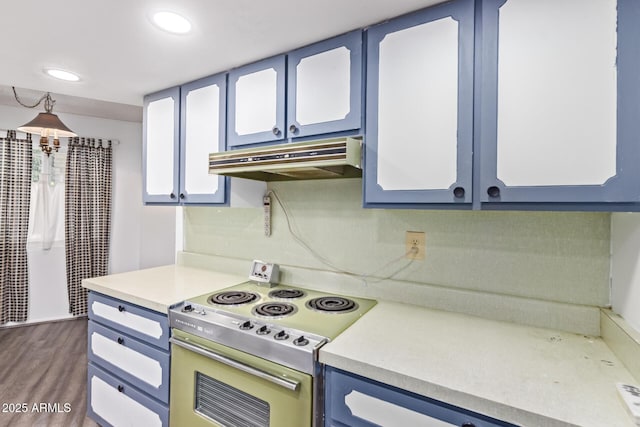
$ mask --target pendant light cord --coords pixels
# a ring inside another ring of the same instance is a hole
[[[34,105],[28,105],[22,102],[19,97],[14,86],[12,86],[13,93],[16,100],[21,106],[28,108],[34,108],[40,105],[45,100],[45,109],[49,114],[52,110],[53,106],[55,102],[51,97],[49,92],[45,93]]]

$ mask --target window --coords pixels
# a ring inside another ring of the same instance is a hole
[[[65,208],[65,181],[66,147],[62,147],[59,152],[52,152],[49,157],[38,148],[33,150],[32,180],[29,219],[29,228],[27,245],[29,250],[47,250],[54,246],[64,246],[65,238],[64,216]]]

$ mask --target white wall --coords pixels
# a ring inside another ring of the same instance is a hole
[[[114,273],[173,263],[175,256],[175,208],[157,207],[145,207],[142,202],[141,140],[142,134],[142,123],[111,120],[70,114],[58,114],[62,121],[80,136],[110,138],[120,140],[120,145],[114,145],[113,155],[113,201],[109,272]],[[41,251],[29,253],[30,289],[30,301],[29,322],[57,319],[69,316],[66,289],[65,253],[64,248],[54,248],[48,252]],[[38,109],[18,108],[0,105],[0,129],[13,129],[33,119]]]
[[[612,259],[611,270],[612,282],[611,297],[613,310],[619,314],[635,329],[640,332],[640,213],[613,213],[612,218],[611,245]]]

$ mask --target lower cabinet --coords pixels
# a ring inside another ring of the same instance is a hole
[[[378,426],[385,427],[408,426],[441,427],[516,427],[512,424],[500,421],[466,410],[412,393],[363,377],[327,366],[325,372],[325,427],[371,427]]]
[[[117,377],[111,375],[104,370],[89,362],[88,370],[87,393],[87,416],[103,426],[131,426],[164,427],[169,425],[169,410],[167,406],[158,402]]]
[[[166,315],[110,297],[91,292],[89,298],[87,404],[87,415],[103,427],[140,426],[150,426],[166,427],[169,423],[169,388],[170,356],[168,342],[168,323]]]

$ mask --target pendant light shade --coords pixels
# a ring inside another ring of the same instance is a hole
[[[25,105],[18,97],[15,87],[12,87],[16,101],[21,105],[28,108],[34,108],[44,101],[45,112],[39,114],[31,121],[17,128],[19,131],[31,134],[40,134],[40,148],[49,156],[52,151],[58,152],[60,145],[59,137],[75,137],[78,135],[70,130],[56,115],[52,113],[53,106],[55,102],[48,92],[40,98],[36,104],[32,105]],[[49,137],[53,137],[53,147],[49,143]]]
[[[39,134],[43,136],[70,137],[74,137],[78,135],[70,130],[55,114],[48,112],[44,112],[38,114],[33,120],[17,128],[17,130],[27,133]]]

